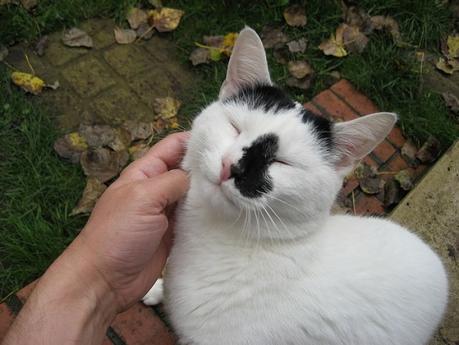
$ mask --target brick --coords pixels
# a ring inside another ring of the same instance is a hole
[[[356,200],[355,209],[357,215],[384,215],[383,203],[374,196],[368,196],[362,193]]]
[[[398,152],[397,154],[392,157],[388,162],[384,169],[385,171],[396,172],[400,171],[401,170],[406,169],[409,167],[407,163],[401,156]]]
[[[331,86],[331,90],[340,96],[353,108],[360,114],[363,115],[379,112],[379,110],[373,102],[364,95],[356,90],[351,83],[344,79],[343,79]]]
[[[364,157],[362,161],[366,163],[366,164],[375,168],[376,170],[378,167],[378,163],[368,155]]]
[[[392,131],[390,133],[387,138],[392,144],[398,148],[401,148],[404,144],[406,142],[406,138],[403,136],[402,132],[399,127],[394,127]]]
[[[149,54],[138,46],[130,44],[132,45],[116,45],[103,53],[104,57],[108,64],[121,75],[125,77],[133,76],[143,71],[150,69],[152,64],[151,58]]]
[[[340,121],[345,121],[352,120],[358,118],[358,115],[334,94],[329,90],[325,90],[315,97],[314,98],[312,103],[320,109],[321,108],[327,113],[334,119]]]
[[[323,116],[323,115],[319,109],[311,102],[309,102],[304,104],[304,108],[309,111],[319,116]]]
[[[382,142],[372,151],[375,156],[382,162],[386,162],[396,151],[394,147],[388,142],[385,140]]]
[[[343,185],[342,189],[341,189],[340,193],[343,197],[347,197],[354,189],[358,187],[359,183],[357,179],[353,178],[349,178]]]
[[[0,343],[1,343],[14,319],[14,315],[9,309],[5,303],[1,304],[0,305]]]
[[[35,288],[39,280],[37,279],[20,290],[15,294],[24,305],[25,303],[32,292]]]
[[[115,331],[123,340],[128,345],[170,345],[175,344],[174,337],[157,315],[155,315],[151,308],[149,308],[139,303],[137,303],[128,310],[118,315],[112,325],[112,327]]]

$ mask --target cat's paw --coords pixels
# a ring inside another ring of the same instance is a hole
[[[142,299],[142,302],[146,305],[156,305],[161,303],[163,299],[163,279],[158,279],[153,286]]]

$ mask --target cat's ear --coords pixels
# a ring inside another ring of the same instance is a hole
[[[238,93],[241,88],[249,85],[258,84],[272,84],[269,73],[266,55],[261,39],[255,31],[249,27],[245,27],[239,34],[232,51],[228,66],[226,78],[220,90],[219,98],[224,99],[232,96]]]
[[[391,131],[397,120],[397,115],[393,113],[381,112],[361,117],[351,121],[343,122],[334,124],[333,129],[333,137],[335,148],[337,153],[336,168],[346,173],[351,170],[356,161],[361,159],[373,150]]]

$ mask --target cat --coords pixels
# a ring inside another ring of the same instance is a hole
[[[167,265],[164,279],[164,306],[180,344],[195,345],[277,345],[281,344],[348,345],[426,345],[441,320],[447,304],[448,286],[446,273],[439,258],[423,241],[403,227],[385,219],[344,215],[330,215],[330,210],[344,178],[358,161],[374,149],[389,133],[398,118],[393,113],[377,113],[346,122],[334,123],[312,114],[290,99],[272,83],[262,42],[255,31],[246,27],[240,33],[230,58],[226,77],[217,100],[203,110],[193,123],[183,167],[190,175],[192,186],[178,209],[174,243]],[[142,301],[149,305],[162,302],[163,281],[159,280]]]

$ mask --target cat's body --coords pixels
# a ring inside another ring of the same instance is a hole
[[[174,244],[168,261],[164,283],[166,311],[181,344],[194,345],[285,345],[425,345],[436,328],[447,304],[447,278],[441,262],[434,252],[417,237],[398,225],[383,219],[330,215],[330,209],[346,174],[387,135],[397,118],[391,113],[372,114],[349,122],[333,124],[309,113],[272,85],[261,41],[253,30],[247,28],[241,32],[230,60],[227,77],[220,93],[220,99],[209,106],[195,119],[183,166],[191,175],[190,190],[178,210]],[[157,304],[162,284],[145,295],[144,303]]]

